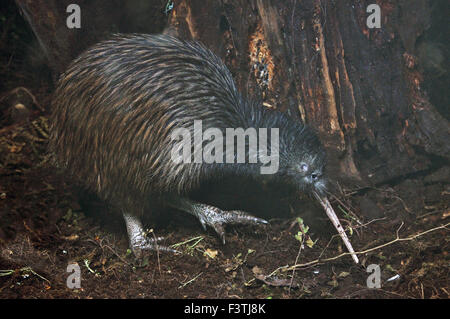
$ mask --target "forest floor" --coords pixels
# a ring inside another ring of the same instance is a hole
[[[0,298],[449,298],[449,204],[448,167],[444,166],[429,176],[420,176],[377,188],[343,189],[331,201],[362,261],[357,266],[345,253],[345,248],[321,207],[308,198],[300,199],[276,189],[258,188],[247,183],[208,185],[209,201],[223,208],[244,209],[271,221],[268,227],[227,227],[227,245],[222,244],[210,228],[205,233],[197,220],[191,216],[172,210],[163,210],[145,220],[146,225],[155,229],[155,235],[165,237],[164,245],[173,245],[181,254],[152,252],[138,262],[129,251],[126,232],[122,218],[109,212],[108,206],[93,196],[85,196],[71,179],[52,167],[46,154],[48,132],[47,107],[49,99],[48,90],[37,91],[36,97],[27,90],[19,89],[3,95],[0,131]],[[81,274],[81,287],[73,289],[68,288],[68,265],[78,264]],[[369,287],[375,273],[371,264],[380,269],[380,288]],[[13,105],[16,100],[25,101],[25,113]]]
[[[1,3],[0,19],[5,27],[0,39],[0,298],[316,298],[450,298],[449,273],[450,167],[441,165],[426,175],[420,174],[377,187],[339,187],[330,200],[341,220],[360,259],[359,266],[353,262],[320,205],[308,198],[299,198],[283,189],[268,185],[264,187],[247,182],[224,181],[218,185],[207,185],[204,191],[194,195],[223,209],[242,209],[271,221],[267,227],[228,227],[224,246],[210,228],[205,232],[195,217],[173,210],[158,210],[146,216],[145,225],[154,229],[155,235],[165,237],[164,244],[178,249],[180,254],[152,252],[137,262],[129,250],[126,231],[122,217],[111,212],[106,204],[91,195],[81,191],[76,182],[52,166],[46,151],[48,135],[48,112],[52,87],[35,47],[31,46],[33,36],[18,12],[12,0]],[[80,288],[70,289],[67,284],[72,283],[74,264],[80,268]],[[380,288],[372,288],[377,270],[379,269]]]

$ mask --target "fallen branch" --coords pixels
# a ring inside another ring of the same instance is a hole
[[[326,213],[330,220],[331,221],[338,232],[342,240],[347,248],[355,263],[358,264],[359,260],[356,254],[355,253],[350,241],[349,240],[337,216],[328,200],[326,196],[321,196],[317,193],[313,191],[313,194],[322,206],[326,212]]]
[[[400,238],[397,231],[397,237],[393,240],[383,244],[361,251],[353,253],[354,254],[359,255],[374,251],[393,244],[397,242],[408,241],[413,240],[426,234],[440,229],[447,229],[450,223],[436,227],[405,238]],[[321,263],[332,261],[348,255],[353,255],[350,252],[346,252],[339,255],[333,257],[322,259],[317,259],[306,263],[300,264],[296,264],[288,268],[284,267],[280,267],[279,269],[283,268],[284,271],[290,271],[294,269],[301,268],[309,266],[316,264]]]

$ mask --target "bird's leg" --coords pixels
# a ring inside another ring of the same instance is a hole
[[[206,225],[212,227],[222,240],[225,245],[225,235],[224,226],[227,224],[245,224],[249,225],[268,224],[268,222],[262,219],[255,217],[244,211],[236,210],[225,211],[213,206],[196,202],[186,198],[176,196],[172,196],[167,199],[167,204],[172,207],[189,213],[197,217],[205,230],[206,230]]]
[[[147,237],[141,222],[137,216],[127,213],[123,212],[123,216],[125,221],[128,235],[129,239],[129,243],[130,247],[134,254],[138,258],[142,257],[143,250],[157,250],[162,251],[177,252],[176,250],[163,246],[156,244],[163,239],[163,237],[149,238]]]

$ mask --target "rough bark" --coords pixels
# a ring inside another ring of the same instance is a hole
[[[347,178],[360,184],[381,184],[434,168],[437,162],[449,161],[449,123],[430,102],[422,88],[423,78],[417,57],[416,42],[427,27],[430,17],[429,2],[420,0],[398,1],[377,0],[382,12],[382,28],[370,30],[366,24],[368,5],[374,1],[354,0],[350,1],[300,0],[283,1],[265,0],[224,0],[220,1],[186,0],[174,1],[174,8],[167,16],[164,11],[167,1],[127,1],[125,5],[118,1],[78,1],[83,13],[83,27],[79,30],[70,30],[65,27],[65,8],[71,1],[59,1],[15,0],[21,8],[48,56],[50,66],[56,74],[62,71],[69,61],[90,44],[100,39],[110,32],[160,32],[168,26],[182,38],[199,40],[223,59],[232,72],[241,91],[261,95],[265,106],[275,108],[309,124],[317,130],[330,156],[329,162],[332,169],[341,179]]]
[[[130,0],[126,1],[116,0],[81,0],[77,1],[65,0],[16,0],[17,4],[26,20],[27,20],[47,57],[49,65],[56,76],[64,70],[69,62],[81,53],[87,47],[115,32],[140,32],[157,33],[162,31],[167,20],[163,12],[166,1],[162,0],[147,1],[139,0]],[[69,29],[65,21],[69,15],[66,11],[68,4],[79,4],[81,11],[81,29]]]

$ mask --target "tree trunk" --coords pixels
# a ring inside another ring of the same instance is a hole
[[[73,58],[89,45],[103,38],[110,32],[140,32],[155,33],[167,28],[182,38],[199,40],[224,60],[234,76],[242,93],[261,94],[265,106],[286,112],[292,117],[305,122],[316,129],[329,154],[329,166],[337,179],[347,179],[362,185],[375,185],[390,183],[413,174],[428,172],[449,158],[449,133],[448,116],[431,104],[424,89],[424,66],[428,57],[421,58],[417,43],[430,26],[431,4],[423,0],[376,1],[381,8],[381,28],[370,29],[367,25],[367,8],[374,0],[331,1],[315,0],[270,1],[266,0],[224,0],[220,1],[186,0],[173,1],[174,7],[166,14],[167,0],[143,1],[78,1],[82,15],[82,29],[67,29],[65,21],[68,14],[64,8],[73,1],[16,0],[28,20],[48,57],[49,64],[55,74],[59,74]],[[444,68],[445,81],[449,75]]]

